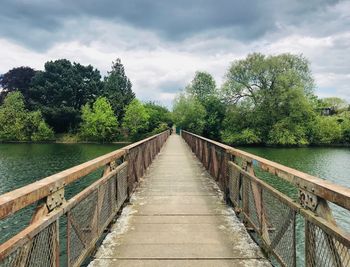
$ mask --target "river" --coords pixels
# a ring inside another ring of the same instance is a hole
[[[60,171],[120,148],[122,145],[72,144],[0,144],[0,194],[10,191]],[[349,187],[350,181],[350,148],[323,148],[319,147],[297,148],[244,147],[238,148],[246,151],[299,170],[331,181],[338,184]],[[19,214],[11,218],[0,221],[0,230],[3,234],[0,237],[0,243],[7,239],[22,228],[23,220],[28,220],[27,215],[20,211]],[[72,185],[66,192],[68,198],[90,184],[100,176],[101,170]],[[337,207],[332,206],[337,221],[346,231],[350,232],[350,225],[349,212],[343,210]],[[274,180],[277,187],[282,191],[288,193],[291,189],[290,185],[280,181]],[[61,256],[65,257],[63,250]],[[302,252],[302,247],[297,250]],[[300,236],[302,232],[300,229]]]
[[[240,149],[296,169],[346,187],[350,187],[350,148],[320,147],[292,148],[252,147],[240,147]],[[340,226],[342,226],[346,231],[350,233],[350,221],[349,212],[332,204],[332,208],[335,217]],[[287,192],[291,188],[285,183],[281,183],[282,185],[281,191]],[[284,186],[286,190],[282,190]]]
[[[0,195],[9,191],[16,189],[71,167],[82,163],[112,151],[122,147],[122,145],[110,144],[0,144]],[[15,233],[20,231],[26,225],[22,222],[27,222],[30,218],[28,210],[31,210],[35,207],[31,206],[21,212],[4,220],[0,220],[0,243],[6,240]],[[77,181],[67,188],[66,193],[66,198],[69,198],[89,185],[101,175],[101,171],[97,171],[82,179]]]

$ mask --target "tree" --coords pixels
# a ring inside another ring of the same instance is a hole
[[[102,94],[102,83],[100,73],[97,69],[94,69],[91,65],[85,66],[78,63],[72,63],[68,60],[64,59],[53,61],[45,62],[45,71],[41,71],[36,74],[33,79],[29,102],[32,110],[40,109],[49,124],[54,128],[56,132],[64,132],[68,130],[77,127],[80,121],[80,110],[82,105],[93,101]]]
[[[224,136],[230,137],[229,128],[234,136],[246,129],[251,129],[262,143],[274,143],[286,145],[303,145],[307,143],[307,128],[310,123],[315,117],[314,106],[314,96],[312,92],[314,86],[309,65],[306,59],[301,56],[285,54],[267,57],[261,54],[251,54],[246,59],[235,61],[231,66],[226,76],[226,80],[222,89],[225,101],[229,105],[234,105],[238,107],[235,111],[239,111],[235,120],[227,118],[231,125],[225,131]],[[278,131],[283,129],[284,133],[280,135]]]
[[[202,134],[205,124],[206,111],[203,105],[195,98],[190,96],[186,97],[184,94],[180,94],[174,101],[173,113],[174,121],[175,125],[185,130],[198,134]]]
[[[205,122],[203,133],[204,136],[214,140],[220,140],[220,135],[222,128],[223,121],[225,117],[226,111],[226,107],[224,103],[216,96],[212,95],[212,96],[207,97],[203,103],[203,105],[206,111]]]
[[[267,56],[257,53],[249,54],[246,59],[238,60],[233,62],[226,75],[226,80],[223,87],[225,98],[228,103],[236,103],[242,99],[249,98],[253,101],[255,105],[259,105],[266,97],[273,95],[282,91],[298,89],[302,90],[304,94],[311,97],[313,94],[314,83],[309,66],[309,63],[302,55],[282,54],[275,56]]]
[[[150,117],[145,107],[139,100],[135,99],[130,102],[130,104],[126,107],[125,112],[125,116],[124,116],[122,125],[124,129],[126,129],[133,140],[139,139],[144,134],[145,134],[148,128],[149,120]]]
[[[194,78],[191,82],[187,87],[186,89],[188,93],[192,96],[196,98],[202,103],[207,99],[212,96],[216,95],[216,85],[215,81],[212,76],[212,75],[206,72],[201,72],[197,71]]]
[[[112,106],[113,110],[119,121],[121,121],[123,117],[125,112],[125,107],[136,97],[132,90],[132,84],[127,76],[126,77],[125,71],[120,59],[119,58],[114,62],[112,64],[112,69],[104,79],[104,96],[106,96],[110,102]]]
[[[22,67],[13,68],[6,73],[4,75],[0,76],[0,86],[2,89],[2,91],[0,91],[0,103],[2,103],[8,93],[11,92],[17,91],[21,92],[24,97],[25,102],[29,99],[30,89],[32,79],[36,73],[37,72],[33,69],[29,67],[22,66]]]
[[[99,141],[101,142],[108,141],[112,140],[116,133],[116,128],[118,124],[115,116],[111,106],[107,98],[103,97],[99,97],[93,104],[91,109],[89,103],[85,104],[82,108],[82,121],[80,129],[80,133],[81,137],[87,140]]]
[[[25,109],[24,99],[23,95],[19,92],[10,92],[6,97],[2,106],[0,106],[0,140],[11,141],[38,141],[49,140],[53,138],[53,133],[52,129],[48,127],[43,118],[40,111],[29,112],[29,111]]]
[[[144,104],[144,108],[145,107],[148,114],[149,114],[148,131],[149,132],[157,133],[167,129],[167,128],[172,126],[173,124],[171,116],[171,114],[167,108],[157,104],[153,102],[149,102]]]

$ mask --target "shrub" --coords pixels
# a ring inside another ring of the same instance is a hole
[[[314,144],[328,144],[337,143],[341,141],[342,135],[342,129],[337,117],[329,117],[331,116],[324,117],[318,116],[311,127],[311,142]]]

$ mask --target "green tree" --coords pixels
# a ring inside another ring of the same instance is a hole
[[[203,135],[207,137],[208,138],[215,140],[220,140],[220,137],[222,129],[223,121],[225,117],[226,111],[226,105],[216,96],[213,95],[208,97],[203,101],[203,105],[206,111],[205,122],[204,128],[203,131]]]
[[[148,132],[157,133],[167,129],[167,128],[172,126],[173,124],[171,116],[171,114],[167,108],[157,104],[153,102],[149,102],[144,104],[144,106],[149,116],[148,125]]]
[[[201,72],[197,71],[194,78],[191,82],[186,88],[187,93],[196,98],[202,103],[206,101],[209,97],[217,95],[216,94],[216,84],[214,79],[211,74],[210,74],[206,72]]]
[[[122,125],[124,129],[126,129],[129,134],[133,140],[135,140],[141,138],[146,132],[148,128],[149,119],[150,117],[145,107],[139,100],[135,99],[130,102],[130,104],[126,107],[125,112],[125,116],[124,116]]]
[[[87,102],[82,108],[82,121],[80,129],[80,134],[83,139],[87,140],[98,141],[103,142],[112,140],[116,134],[117,128],[118,123],[111,106],[108,100],[104,97],[99,97],[93,104],[91,108]]]
[[[94,100],[103,93],[102,89],[103,85],[101,80],[101,76],[99,71],[90,65],[84,66],[78,63],[72,63],[68,60],[64,59],[53,61],[45,62],[45,70],[37,73],[32,80],[32,87],[30,90],[30,109],[35,110],[40,109],[49,124],[54,128],[56,132],[64,132],[69,129],[73,129],[77,127],[80,121],[80,110],[83,105]]]
[[[22,66],[20,67],[14,68],[5,73],[4,75],[0,76],[0,86],[4,90],[0,91],[0,103],[2,103],[7,94],[10,92],[18,91],[21,92],[24,97],[25,102],[29,99],[30,93],[30,88],[32,79],[36,73],[37,72],[33,69],[29,67]]]
[[[53,138],[53,133],[52,129],[48,127],[43,118],[40,111],[29,112],[29,111],[25,109],[24,99],[23,95],[19,92],[10,92],[6,97],[2,106],[0,106],[0,140],[9,141],[38,141],[49,140]]]
[[[223,87],[224,95],[227,102],[231,103],[235,103],[240,100],[246,98],[251,98],[256,106],[265,100],[266,96],[270,96],[285,90],[302,90],[304,94],[311,97],[313,95],[314,83],[308,61],[302,55],[282,54],[275,56],[267,56],[257,53],[249,54],[246,59],[238,60],[233,62],[226,75],[226,80]]]
[[[225,126],[229,120],[231,124],[231,131],[234,135],[248,128],[253,130],[258,136],[262,143],[274,143],[288,145],[302,145],[307,143],[307,126],[315,118],[313,89],[314,85],[308,61],[304,57],[290,54],[283,54],[275,56],[265,56],[261,54],[251,54],[245,59],[236,61],[232,64],[226,76],[226,80],[222,89],[224,97],[228,105],[235,105],[239,111],[234,120],[227,117]],[[278,131],[282,126],[286,127],[280,135]],[[229,136],[229,130],[225,128],[225,137]]]
[[[174,101],[173,112],[173,116],[175,125],[185,130],[198,134],[202,134],[205,124],[206,111],[203,105],[199,101],[199,100],[195,98],[190,96],[186,97],[184,94],[180,94]]]
[[[132,90],[132,84],[127,76],[126,77],[125,71],[120,59],[119,58],[114,62],[112,64],[112,69],[104,79],[104,96],[106,96],[110,102],[112,106],[113,110],[119,121],[121,121],[123,117],[125,112],[125,107],[136,97]]]

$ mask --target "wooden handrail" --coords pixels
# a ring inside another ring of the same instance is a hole
[[[230,155],[241,158],[261,168],[261,169],[279,177],[291,183],[299,188],[325,199],[349,210],[350,210],[350,188],[345,187],[323,179],[311,175],[283,165],[258,156],[252,154],[232,147],[200,136],[186,131],[183,132],[210,143],[223,149]]]
[[[31,204],[48,196],[59,189],[77,180],[82,177],[87,175],[101,167],[127,154],[129,150],[142,144],[163,134],[163,133],[157,134],[122,148],[86,162],[50,176],[42,179],[30,184],[4,194],[0,196],[0,220]]]

